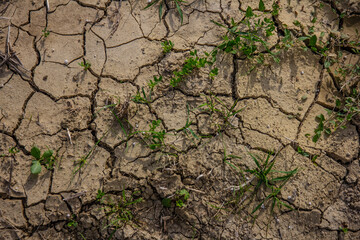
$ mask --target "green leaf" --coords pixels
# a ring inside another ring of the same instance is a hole
[[[318,119],[320,121],[324,121],[325,119],[324,115],[322,114],[318,115],[317,114],[316,119]]]
[[[161,4],[159,6],[159,19],[161,22],[162,14],[163,6],[163,2],[161,2]]]
[[[186,201],[190,196],[189,192],[185,189],[183,189],[179,191],[179,195],[183,196],[184,200]]]
[[[31,149],[31,154],[34,158],[38,160],[40,159],[41,153],[40,149],[35,146]]]
[[[176,201],[176,206],[181,207],[185,206],[184,202],[180,199]]]
[[[161,0],[155,0],[152,2],[143,9],[146,9],[159,2]]]
[[[265,10],[265,6],[263,1],[261,0],[260,0],[259,5],[259,11],[264,12]]]
[[[162,205],[165,207],[170,208],[171,206],[171,199],[169,198],[166,198],[162,199]]]
[[[52,158],[53,152],[52,150],[48,150],[44,152],[42,156],[42,158],[46,160],[50,160],[51,156]]]
[[[227,28],[227,27],[213,20],[210,21],[218,26],[225,28]],[[225,40],[227,40],[226,38]]]
[[[264,202],[263,200],[262,202],[259,202],[261,203],[257,205],[254,209],[251,214],[255,213],[262,205]]]
[[[325,61],[324,66],[326,69],[330,67],[331,66],[331,62],[329,61]]]
[[[254,15],[251,7],[249,5],[246,11],[246,17],[249,18],[253,17]]]
[[[311,47],[315,47],[316,45],[317,40],[317,36],[316,35],[312,35],[314,36],[311,36],[309,40],[309,44]]]
[[[34,174],[39,174],[41,171],[41,165],[39,161],[35,160],[32,162],[31,171],[31,173]]]
[[[312,141],[315,143],[318,141],[321,136],[321,132],[318,132],[313,136]]]
[[[329,135],[331,134],[331,130],[329,128],[325,128],[325,133]]]
[[[179,13],[181,21],[181,24],[183,24],[183,15],[182,10],[177,1],[175,1],[176,7]]]

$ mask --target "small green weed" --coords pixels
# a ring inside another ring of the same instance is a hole
[[[246,11],[244,20],[236,22],[232,18],[230,28],[218,22],[212,21],[215,24],[223,28],[227,29],[227,34],[223,38],[223,42],[216,47],[226,53],[234,54],[238,54],[242,57],[245,57],[250,60],[254,59],[256,64],[263,64],[265,60],[265,56],[260,49],[260,45],[272,57],[274,61],[278,63],[281,60],[276,56],[281,52],[276,52],[271,50],[267,41],[270,36],[274,35],[276,27],[271,15],[267,18],[266,15],[265,9],[263,1],[259,1],[259,9],[263,14],[259,16],[253,13],[253,9],[249,6]],[[277,15],[279,9],[277,4],[274,3],[272,15]],[[289,30],[287,34],[286,42],[290,41],[289,37],[291,37]],[[282,48],[283,45],[277,44],[276,49]],[[254,65],[249,72],[251,72],[256,66]],[[287,42],[285,46],[290,46]]]
[[[132,97],[132,101],[136,103],[148,104],[152,103],[153,100],[152,97],[155,86],[157,86],[161,81],[162,83],[162,76],[158,77],[154,76],[154,80],[149,80],[148,85],[149,89],[147,92],[149,93],[146,93],[144,87],[141,88],[141,92],[138,91],[136,95]]]
[[[96,200],[96,201],[100,201],[98,202],[102,203],[102,200],[105,195],[105,191],[104,193],[103,191],[99,189],[97,193]]]
[[[88,158],[89,158],[102,139],[106,136],[109,131],[108,129],[104,134],[95,144],[85,156],[83,156],[75,162],[75,166],[73,172],[73,176],[74,178],[75,174],[79,172],[87,163]]]
[[[114,201],[110,196],[103,194],[99,200],[104,206],[105,215],[108,220],[108,224],[103,228],[107,228],[111,227],[115,228],[114,232],[119,228],[123,227],[127,224],[134,223],[136,220],[134,214],[134,207],[139,203],[143,201],[143,198],[139,197],[135,197],[140,193],[138,191],[134,192],[129,196],[126,196],[125,190],[123,190],[122,195],[118,202]]]
[[[345,234],[348,233],[348,228],[346,227],[340,227],[339,229],[345,233]]]
[[[162,205],[165,207],[169,208],[171,207],[171,203],[174,202],[176,207],[183,208],[181,207],[186,207],[186,203],[190,196],[189,192],[185,189],[180,189],[182,190],[178,190],[173,198],[166,198],[162,199]]]
[[[181,128],[175,131],[178,131],[176,132],[183,131],[187,137],[189,137],[188,133],[190,133],[195,139],[199,139],[199,138],[190,127],[192,123],[193,122],[189,120],[190,116],[190,111],[188,103],[187,106],[187,119],[184,127]]]
[[[210,96],[204,95],[206,99],[206,103],[201,104],[198,108],[210,113],[212,117],[214,113],[221,117],[223,120],[223,124],[217,126],[219,130],[220,131],[225,129],[229,126],[232,126],[232,122],[236,115],[243,110],[243,108],[236,110],[235,108],[238,102],[238,100],[234,101],[234,102],[230,108],[222,101],[216,96],[212,93],[211,92]]]
[[[146,9],[154,5],[159,4],[159,17],[160,21],[163,15],[163,10],[167,5],[170,1],[174,2],[177,10],[179,14],[181,22],[182,25],[183,21],[183,14],[182,9],[180,5],[182,4],[180,3],[186,3],[185,1],[181,0],[154,0],[148,4],[145,8]]]
[[[167,40],[161,43],[163,49],[163,53],[165,53],[165,54],[169,52],[173,49],[174,45],[170,40]]]
[[[45,39],[46,38],[48,37],[50,33],[47,29],[46,26],[42,31],[42,35]]]
[[[185,63],[180,71],[174,71],[174,76],[172,77],[170,81],[170,86],[175,87],[180,83],[184,81],[186,77],[187,77],[191,74],[196,70],[202,68],[203,68],[207,65],[211,67],[216,59],[215,55],[216,56],[217,52],[215,51],[214,51],[210,53],[205,52],[205,56],[203,57],[199,57],[196,50],[192,51],[190,51],[190,57],[188,57],[185,61]],[[218,74],[218,70],[219,69],[216,68],[212,69],[209,75],[212,78]]]
[[[71,227],[76,228],[78,226],[78,222],[76,220],[76,216],[74,213],[71,218],[67,224],[68,227]]]
[[[80,63],[78,63],[79,65],[80,66],[84,68],[84,71],[86,71],[91,67],[91,63],[85,60]]]
[[[346,97],[343,104],[338,98],[336,101],[336,108],[341,110],[337,111],[327,109],[328,116],[327,120],[323,114],[316,116],[316,120],[318,121],[318,125],[314,131],[315,135],[312,138],[312,140],[315,144],[319,139],[324,131],[326,135],[329,135],[335,131],[339,128],[343,129],[346,128],[346,124],[351,121],[354,117],[360,113],[360,95],[355,88],[353,91],[352,96]]]
[[[147,131],[139,131],[143,136],[143,137],[147,143],[149,148],[153,150],[158,149],[165,145],[164,140],[166,134],[166,130],[156,131],[156,128],[160,126],[161,122],[161,120],[153,120],[149,126],[150,129]]]
[[[317,158],[318,158],[318,155],[313,155],[309,153],[304,150],[299,146],[297,148],[297,152],[301,155],[306,157],[312,160],[313,163],[315,163]]]
[[[253,174],[253,178],[257,179],[257,183],[253,190],[253,194],[260,190],[261,186],[263,186],[271,191],[256,207],[255,207],[251,213],[252,214],[256,213],[263,205],[264,207],[267,201],[272,202],[271,207],[271,211],[272,215],[276,205],[280,208],[281,205],[293,210],[291,206],[288,205],[279,199],[278,195],[280,194],[282,188],[290,179],[293,176],[297,173],[297,168],[291,171],[276,171],[272,169],[275,163],[275,158],[269,162],[272,153],[269,153],[264,161],[259,156],[250,154],[251,157],[254,161],[257,167],[251,170],[246,170],[244,171]],[[285,175],[270,178],[270,173],[280,173]],[[277,186],[276,183],[281,183]]]
[[[55,162],[55,156],[53,155],[53,151],[48,149],[48,150],[43,153],[43,155],[41,155],[41,153],[40,149],[35,146],[31,149],[31,155],[35,158],[32,162],[31,171],[32,174],[39,174],[41,171],[41,165],[43,165],[49,170],[53,169],[53,166]]]

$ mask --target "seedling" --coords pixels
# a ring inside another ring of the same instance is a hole
[[[139,192],[137,191],[133,192],[130,197],[126,197],[125,190],[122,190],[122,196],[117,203],[113,200],[110,196],[104,195],[101,196],[100,202],[105,205],[104,210],[109,223],[103,228],[114,227],[115,230],[124,226],[135,221],[134,213],[133,212],[135,205],[143,201],[143,198],[136,197]]]
[[[155,75],[154,78],[154,80],[149,80],[148,85],[149,89],[147,92],[149,93],[146,93],[144,87],[141,88],[141,92],[138,91],[136,95],[132,97],[132,101],[136,103],[149,104],[153,101],[152,96],[155,86],[162,82],[162,77],[161,75],[158,79]]]
[[[163,13],[163,9],[165,5],[165,8],[169,1],[171,0],[154,0],[148,4],[144,9],[146,9],[150,7],[159,3],[159,19],[161,20]],[[181,23],[182,25],[183,21],[183,13],[181,7],[180,8],[181,3],[186,3],[185,1],[181,0],[172,0],[175,4],[180,17]]]
[[[164,140],[165,134],[166,136],[166,132],[165,130],[157,131],[155,129],[160,126],[161,122],[161,120],[153,120],[149,126],[149,131],[145,131],[141,132],[145,140],[148,141],[148,147],[153,150],[158,149],[165,145]]]
[[[304,150],[299,146],[297,147],[297,151],[299,154],[308,158],[312,160],[311,161],[315,164],[316,164],[316,160],[318,157],[318,155],[314,154],[316,155],[313,155],[309,153]]]
[[[31,171],[32,174],[39,174],[41,171],[41,165],[43,165],[49,170],[53,169],[54,161],[55,163],[55,158],[53,155],[53,151],[48,149],[48,150],[43,153],[43,155],[41,155],[41,153],[40,149],[35,146],[31,149],[31,155],[35,158],[32,162]]]
[[[274,52],[269,48],[267,40],[270,36],[274,34],[275,28],[275,24],[271,17],[265,17],[262,19],[255,15],[251,7],[249,6],[246,11],[245,19],[237,23],[232,18],[230,28],[220,23],[213,21],[212,22],[217,25],[223,28],[227,29],[227,34],[223,38],[224,41],[216,47],[226,53],[235,54],[239,54],[249,59],[255,59],[256,63],[260,64],[264,63],[264,54],[259,51],[259,46],[262,46],[265,50],[273,58],[275,62],[279,63],[279,59],[277,56],[280,52]],[[264,12],[263,15],[265,15],[265,10],[264,3],[260,0],[259,7],[260,11]],[[273,16],[278,14],[278,5],[273,5],[274,9],[273,12]],[[262,37],[262,32],[265,32],[266,37]],[[252,70],[256,67],[254,66],[251,70]]]
[[[78,226],[78,222],[76,220],[76,216],[77,215],[73,214],[70,221],[66,224],[68,225],[66,226],[76,228]]]
[[[206,99],[206,103],[201,104],[198,108],[202,109],[207,112],[209,112],[213,117],[213,114],[217,114],[219,116],[223,119],[223,124],[219,125],[218,126],[219,131],[226,129],[228,126],[232,126],[232,122],[233,120],[239,112],[243,110],[245,108],[243,108],[236,110],[235,108],[238,102],[238,100],[234,101],[234,102],[230,108],[222,101],[212,93],[211,94],[210,96],[204,95]]]
[[[97,202],[98,200],[101,204],[104,196],[105,196],[105,192],[103,192],[103,191],[99,189],[97,193],[96,200]]]
[[[312,140],[315,144],[319,139],[324,131],[328,135],[335,131],[339,128],[343,129],[346,128],[346,124],[351,121],[354,117],[360,113],[360,95],[355,88],[353,91],[352,96],[346,97],[343,104],[338,98],[336,101],[336,108],[341,110],[337,111],[327,109],[328,119],[325,119],[325,115],[321,114],[315,117],[318,122],[318,127],[314,130],[315,134],[312,138]]]
[[[173,198],[166,198],[162,199],[162,204],[163,206],[168,208],[171,207],[171,203],[174,202],[176,207],[177,207],[181,208],[186,206],[186,203],[190,196],[189,192],[185,189],[180,189],[182,190],[178,190]]]
[[[95,144],[85,156],[83,156],[75,162],[75,166],[73,172],[73,179],[75,175],[75,174],[79,172],[87,163],[88,158],[89,158],[102,139],[106,136],[109,131],[108,129],[104,134]]]
[[[86,72],[91,66],[91,63],[85,60],[80,63],[77,63],[82,67],[83,67]]]
[[[188,133],[190,133],[195,139],[199,139],[199,138],[193,131],[190,127],[190,126],[192,123],[193,122],[189,120],[190,116],[190,111],[188,103],[187,105],[187,119],[184,127],[181,128],[177,130],[177,132],[182,131],[189,137]]]
[[[267,201],[272,201],[271,208],[271,214],[273,214],[275,206],[277,206],[280,208],[281,205],[293,210],[292,207],[280,200],[278,196],[280,193],[282,188],[290,179],[293,176],[297,173],[297,168],[291,171],[276,171],[272,169],[275,163],[276,156],[270,161],[271,153],[268,154],[265,160],[261,159],[259,156],[250,154],[251,157],[254,161],[256,165],[256,169],[244,170],[253,175],[253,179],[257,179],[257,183],[255,186],[253,191],[253,195],[260,190],[261,187],[263,186],[271,191],[253,210],[251,213],[252,214],[256,213],[261,207],[265,205]],[[285,175],[276,177],[270,178],[271,173],[280,173]],[[276,183],[281,183],[277,187]],[[256,219],[256,217],[253,218]]]
[[[185,63],[180,71],[175,71],[173,72],[173,76],[170,81],[170,86],[175,87],[180,83],[184,81],[186,77],[187,77],[191,74],[197,69],[203,68],[207,65],[212,66],[216,59],[216,55],[217,53],[218,52],[214,51],[210,53],[205,52],[205,57],[199,57],[196,50],[192,51],[190,51],[190,57],[188,57],[185,61]],[[210,76],[213,78],[218,73],[218,69],[210,71]]]
[[[48,37],[50,33],[47,29],[46,26],[42,31],[43,34],[41,35],[45,38],[47,38]]]
[[[169,40],[167,40],[161,43],[163,49],[163,53],[165,54],[169,52],[173,49],[174,44]]]

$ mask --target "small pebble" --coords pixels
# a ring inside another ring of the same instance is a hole
[[[301,75],[304,75],[304,71],[301,71]]]
[[[64,65],[65,63],[67,65],[69,62],[66,58],[64,61]]]
[[[309,202],[308,204],[311,205],[313,203]]]
[[[290,196],[289,195],[287,199],[290,200],[293,198]]]
[[[70,217],[70,214],[65,215],[68,217]]]

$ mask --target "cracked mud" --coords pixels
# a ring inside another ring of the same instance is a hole
[[[11,30],[9,37],[11,47],[30,74],[20,75],[3,65],[0,77],[0,239],[149,239],[360,239],[360,164],[359,141],[360,121],[353,121],[327,138],[322,138],[315,144],[305,134],[312,134],[317,125],[315,116],[326,113],[326,108],[333,108],[339,92],[335,67],[325,70],[321,57],[310,50],[304,51],[299,43],[281,54],[279,64],[263,64],[249,74],[251,66],[248,60],[235,55],[223,55],[215,61],[220,73],[213,79],[208,77],[208,69],[199,70],[174,89],[159,84],[152,92],[152,104],[139,104],[130,100],[155,76],[162,76],[167,82],[174,71],[178,71],[192,50],[210,51],[221,42],[226,31],[210,21],[215,21],[225,25],[243,18],[249,5],[258,14],[258,1],[246,0],[191,0],[183,5],[183,24],[181,24],[176,6],[169,3],[160,22],[157,7],[146,9],[147,1],[134,0],[120,1],[102,0],[9,0],[0,2],[0,46],[5,46],[9,25]],[[279,42],[285,27],[294,32],[309,34],[308,27],[313,25],[310,15],[316,12],[318,23],[312,32],[325,41],[335,32],[355,38],[356,29],[360,30],[360,6],[357,0],[335,1],[310,0],[298,1],[278,0],[279,15],[274,17],[276,24],[275,34],[269,39],[270,48]],[[269,214],[270,205],[264,206],[254,224],[249,219],[249,214],[256,204],[251,202],[241,209],[229,204],[241,179],[231,166],[250,168],[256,167],[248,152],[263,156],[274,150],[278,152],[275,168],[281,171],[300,170],[283,188],[279,198],[296,210],[282,208],[273,216]],[[122,198],[141,197],[143,201],[130,206],[132,220],[115,229],[110,221],[109,206],[97,200],[99,189],[110,199],[120,202]],[[210,114],[198,107],[215,95],[226,106],[242,110],[231,119],[231,127],[218,134],[219,127],[225,122],[220,115]],[[54,168],[48,170],[43,166],[40,175],[31,174],[30,169],[32,163],[31,148],[36,145],[40,150],[53,149],[57,156]],[[157,130],[166,132],[165,149],[152,151],[144,141],[145,133],[154,120],[162,120]],[[184,207],[165,207],[161,200],[177,196],[180,189],[185,189],[191,194]],[[112,105],[128,103],[126,121]],[[309,158],[298,153],[297,146],[318,157],[315,165]],[[160,43],[171,40],[175,48],[169,53],[164,53]],[[359,57],[344,50],[348,62],[359,62]],[[264,0],[265,11],[271,11],[273,1]],[[85,61],[92,63],[88,71],[78,64]],[[231,159],[231,165],[224,163],[224,156],[239,156]],[[9,153],[9,149],[16,146],[20,151],[14,155]],[[207,138],[192,138],[192,133]],[[300,21],[304,29],[293,23]],[[79,167],[85,155],[85,165]],[[138,134],[127,135],[130,130]]]

